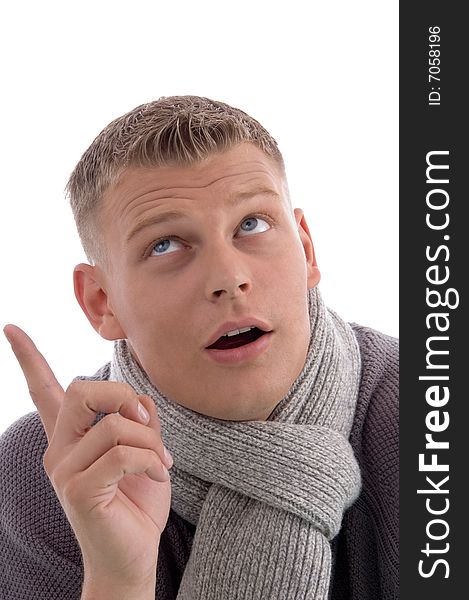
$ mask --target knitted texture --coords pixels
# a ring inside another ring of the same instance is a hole
[[[398,340],[362,326],[353,325],[354,331],[359,342],[362,356],[362,378],[354,423],[350,438],[362,475],[362,490],[358,499],[345,515],[340,534],[335,538],[336,562],[331,600],[397,600],[399,596],[399,424],[399,351]]]
[[[338,533],[344,511],[357,497],[360,485],[360,473],[348,439],[353,420],[360,377],[360,354],[352,328],[325,307],[316,287],[308,293],[311,336],[304,368],[287,395],[277,406],[267,421],[230,422],[200,415],[173,402],[159,392],[133,358],[125,340],[116,341],[110,379],[128,383],[139,393],[151,396],[157,404],[163,440],[173,455],[174,466],[171,472],[173,510],[197,526],[192,552],[179,589],[178,600],[260,600],[264,598],[283,600],[325,600],[328,594],[331,564],[330,540]]]
[[[359,344],[362,361],[362,374],[353,427],[349,438],[362,473],[362,489],[358,498],[345,514],[340,532],[331,543],[334,562],[330,600],[395,600],[399,598],[398,579],[398,415],[398,340],[366,327],[352,325]],[[32,412],[21,417],[0,436],[0,600],[80,600],[83,570],[78,544],[43,468],[42,461],[47,441],[38,412]],[[155,597],[159,600],[176,600],[182,576],[190,555],[196,528],[170,509],[169,520],[160,540]],[[82,379],[109,380],[110,366],[109,362],[93,376]]]

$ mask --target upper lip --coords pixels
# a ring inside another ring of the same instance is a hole
[[[265,332],[269,332],[273,330],[268,324],[261,320],[254,317],[248,317],[250,316],[244,318],[237,321],[228,321],[219,326],[215,332],[211,336],[205,346],[205,348],[211,345],[217,341],[220,337],[228,332],[236,329],[240,329],[245,327],[252,326],[256,327]]]

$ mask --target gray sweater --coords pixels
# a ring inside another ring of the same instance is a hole
[[[399,449],[398,404],[398,343],[396,339],[368,328],[353,325],[360,347],[362,362],[362,375],[356,413],[350,440],[362,472],[362,490],[360,496],[344,515],[341,531],[332,542],[333,566],[330,600],[394,600],[398,598],[398,453]],[[0,438],[0,600],[75,600],[80,598],[83,570],[80,551],[74,535],[43,468],[42,461],[47,441],[38,413],[34,412],[26,415],[14,423]],[[190,553],[195,528],[172,510],[160,543],[155,597],[159,600],[175,600],[182,575]],[[107,364],[95,377],[104,380],[110,371]]]

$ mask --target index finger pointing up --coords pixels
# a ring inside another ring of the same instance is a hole
[[[57,417],[64,395],[64,391],[44,357],[38,350],[29,336],[17,326],[9,324],[3,330],[22,369],[28,386],[31,397],[40,415],[49,442],[54,430]]]

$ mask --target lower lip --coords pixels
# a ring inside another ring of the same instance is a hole
[[[270,344],[273,331],[266,333],[253,342],[239,347],[225,350],[217,349],[205,349],[205,351],[211,359],[222,364],[234,364],[246,361],[255,358],[264,352]]]

